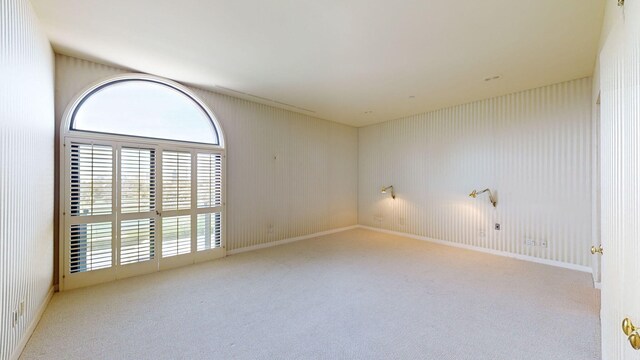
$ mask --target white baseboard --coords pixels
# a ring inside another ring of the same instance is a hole
[[[43,314],[51,300],[54,293],[54,286],[51,286],[43,303],[40,305],[31,322],[27,328],[20,341],[14,350],[12,356],[9,358],[13,360],[18,360],[33,333],[39,322]]]
[[[412,238],[413,239],[435,243],[442,245],[460,248],[470,250],[506,257],[548,265],[584,272],[588,273],[592,273],[592,268],[590,267],[557,261],[538,258],[532,256],[517,254],[475,246],[450,242],[412,234],[361,225],[357,225],[361,228],[388,234]]]
[[[272,247],[289,243],[312,238],[327,235],[345,231],[355,229],[359,227],[358,225],[351,226],[333,229],[301,236],[285,239],[267,243],[236,249],[231,250],[227,251],[227,255],[232,255],[250,251]]]
[[[272,247],[298,241],[331,234],[359,228],[393,235],[406,237],[418,240],[425,241],[447,246],[486,253],[499,256],[511,258],[547,265],[589,273],[593,273],[591,267],[562,262],[553,260],[543,259],[531,256],[484,248],[476,246],[461,244],[407,233],[383,229],[362,225],[351,226],[324,231],[287,239],[227,251],[227,255],[232,255],[250,251]],[[594,287],[600,288],[600,283],[594,283]]]

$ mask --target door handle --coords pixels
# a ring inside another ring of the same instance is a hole
[[[591,247],[591,253],[595,255],[596,253],[600,253],[598,254],[603,255],[603,250],[602,245],[599,245],[597,248],[594,246]]]
[[[622,329],[625,335],[627,335],[629,341],[632,348],[636,350],[640,350],[640,334],[638,334],[637,329],[629,318],[625,318],[622,323]]]
[[[629,336],[633,334],[632,333],[636,332],[637,329],[629,318],[625,318],[622,323],[622,329],[625,335]]]
[[[638,350],[640,350],[640,336],[637,332],[632,334],[628,337],[628,339],[633,349]]]

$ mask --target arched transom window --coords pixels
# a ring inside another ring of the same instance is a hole
[[[69,107],[64,119],[61,193],[62,197],[61,235],[64,240],[62,256],[62,288],[68,289],[159,270],[224,256],[224,177],[225,153],[222,132],[212,112],[188,89],[174,82],[146,75],[128,74],[103,81],[82,92]]]

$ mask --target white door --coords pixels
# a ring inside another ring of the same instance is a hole
[[[619,260],[623,262],[622,303],[622,315],[630,319],[636,326],[640,326],[640,5],[638,1],[628,0],[624,9],[624,61],[623,106],[624,120],[623,133],[624,153],[625,159],[624,164],[624,217],[625,225],[624,229],[622,253],[624,257]],[[627,335],[623,334],[623,359],[640,359],[640,351],[632,348]],[[637,347],[640,347],[640,332],[636,332],[631,339],[638,340]]]
[[[640,2],[627,0],[624,10],[619,13],[619,18],[611,32],[600,56],[601,66],[601,111],[602,147],[601,151],[602,169],[602,240],[604,251],[602,258],[602,343],[603,359],[640,359],[640,351],[634,349],[622,328],[623,319],[627,318],[640,326],[640,23]],[[640,333],[631,334],[640,338]]]
[[[166,148],[161,150],[161,200],[159,207],[162,225],[159,229],[160,269],[166,269],[224,256],[222,245],[223,189],[222,185],[223,163],[224,156],[221,152],[196,149]]]
[[[158,250],[157,241],[160,222],[157,201],[159,188],[157,163],[158,151],[157,147],[132,144],[119,144],[118,149],[119,158],[118,165],[118,172],[119,180],[116,187],[118,196],[117,211],[117,235],[114,239],[118,250],[118,267],[116,272],[117,278],[123,278],[151,272],[157,270],[157,258]]]

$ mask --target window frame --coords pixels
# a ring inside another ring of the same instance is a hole
[[[174,143],[179,146],[186,144],[194,144],[198,146],[202,146],[220,148],[225,149],[225,137],[221,127],[214,114],[202,100],[190,89],[180,84],[173,81],[152,75],[135,73],[126,73],[101,80],[87,87],[80,93],[75,96],[74,100],[68,106],[64,114],[62,124],[62,134],[71,133],[80,134],[87,134],[90,136],[106,136],[107,138],[118,137],[125,137],[128,139],[150,139],[154,141],[158,141]],[[102,89],[111,85],[127,81],[145,81],[155,83],[166,86],[190,98],[207,116],[218,138],[218,144],[184,141],[133,135],[128,135],[73,129],[73,124],[74,118],[78,110],[87,99]]]
[[[192,221],[192,251],[188,254],[172,257],[162,262],[162,234],[160,221],[156,225],[156,258],[159,264],[156,271],[226,256],[226,154],[224,133],[213,113],[190,89],[172,81],[145,74],[128,73],[103,79],[89,86],[76,95],[65,111],[62,119],[60,132],[61,136],[59,158],[60,158],[59,209],[59,290],[65,290],[150,272],[148,266],[140,266],[142,271],[122,271],[121,277],[116,275],[120,259],[114,255],[120,251],[120,223],[124,218],[114,221],[113,226],[113,248],[112,267],[105,269],[71,274],[67,268],[67,227],[76,220],[69,220],[71,215],[66,213],[69,199],[69,172],[70,166],[67,147],[72,141],[113,145],[114,173],[112,214],[108,216],[115,218],[120,212],[120,151],[123,146],[153,148],[156,152],[156,174],[158,183],[156,190],[156,207],[162,214],[162,154],[164,150],[189,152],[192,157],[192,203],[190,212],[195,214],[196,222]],[[218,137],[218,144],[214,144],[115,134],[72,129],[73,116],[86,98],[96,91],[114,83],[126,80],[145,80],[167,85],[189,97],[206,112]],[[222,206],[216,208],[221,214],[221,247],[197,252],[197,215],[213,208],[197,209],[197,166],[197,153],[216,153],[221,155],[222,159],[221,169],[222,173]],[[132,269],[137,266],[125,265]]]

